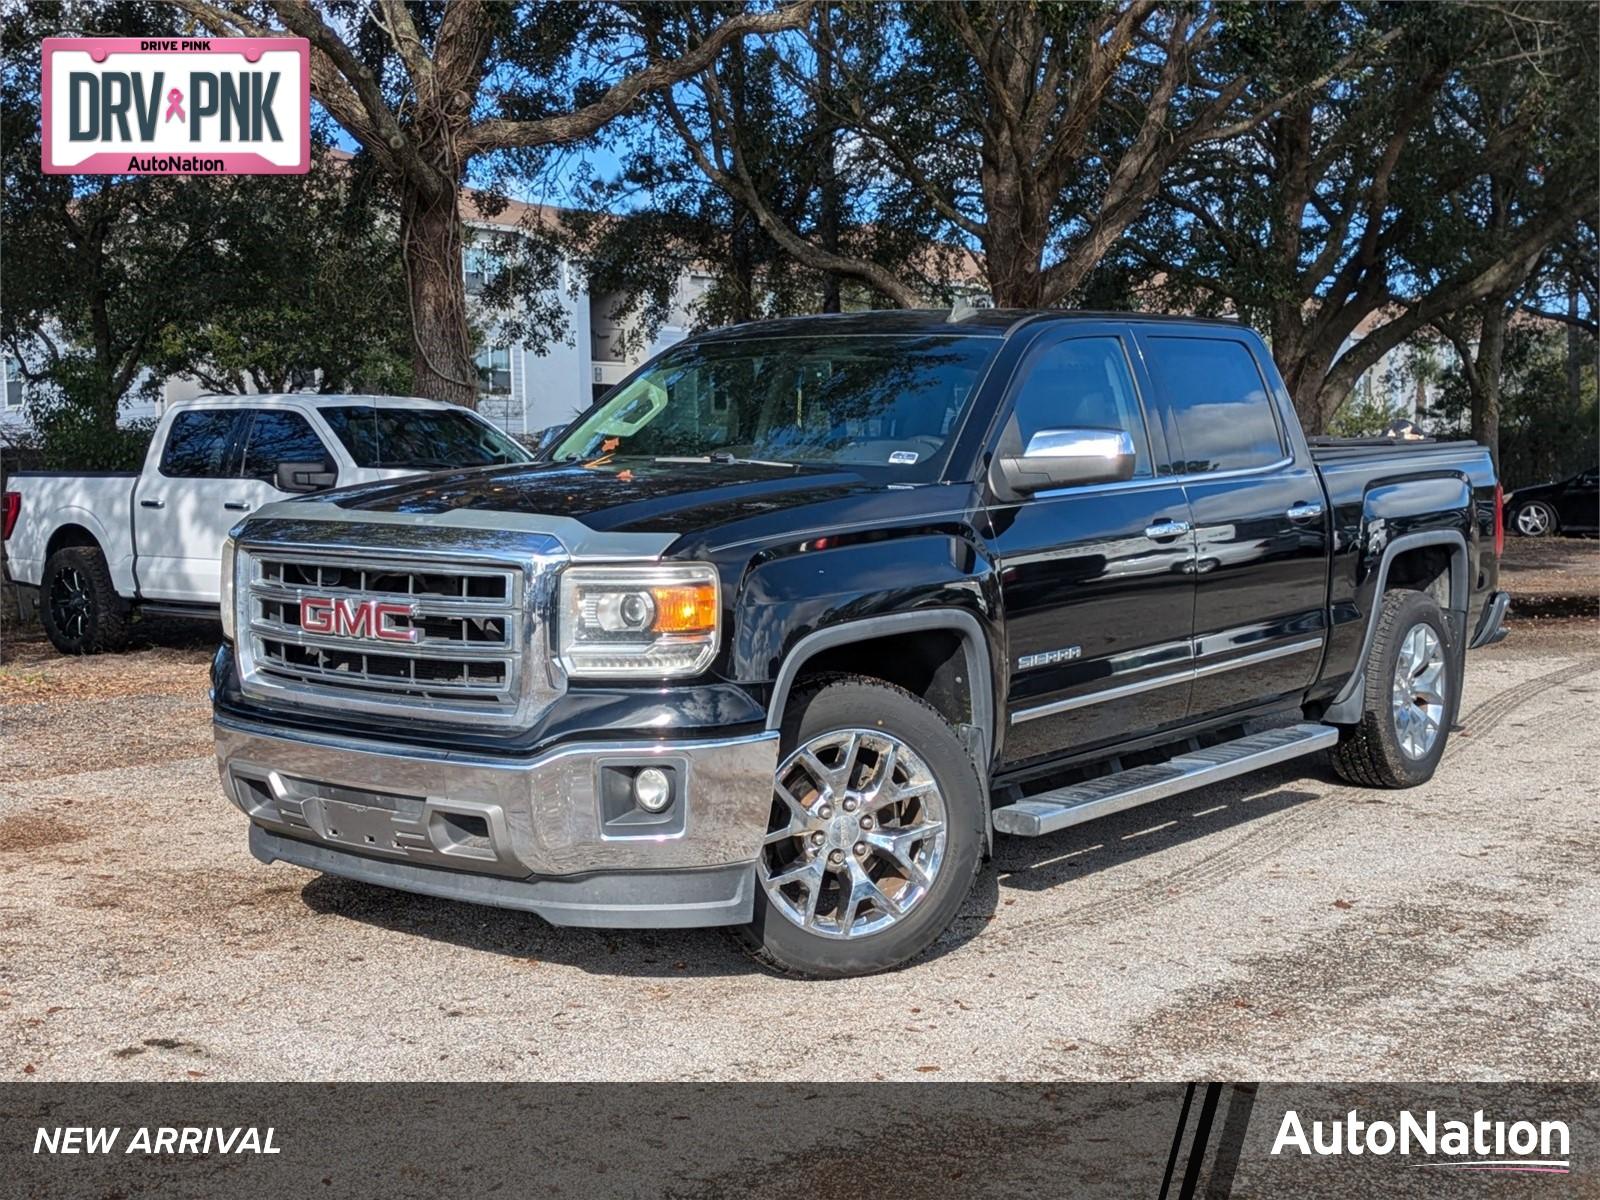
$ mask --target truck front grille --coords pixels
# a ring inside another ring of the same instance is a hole
[[[510,722],[518,713],[534,640],[524,569],[509,564],[423,563],[333,556],[290,550],[244,547],[238,631],[245,691],[300,703],[470,721]]]

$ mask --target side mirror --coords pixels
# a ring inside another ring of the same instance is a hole
[[[311,462],[280,462],[276,469],[276,487],[281,491],[293,493],[310,493],[332,488],[337,480],[336,472],[328,469],[328,464],[323,461]]]
[[[1031,437],[1021,456],[1000,456],[996,461],[1001,479],[1012,492],[1024,495],[1055,488],[1125,481],[1132,478],[1135,469],[1136,453],[1131,435],[1124,430],[1084,427],[1040,430]]]

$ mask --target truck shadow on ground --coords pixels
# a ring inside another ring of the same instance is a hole
[[[997,840],[994,868],[1002,889],[1038,892],[1070,884],[1103,871],[1203,839],[1216,837],[1216,849],[1207,858],[1239,842],[1239,836],[1221,836],[1238,829],[1245,836],[1267,824],[1267,819],[1327,796],[1329,788],[1291,787],[1294,783],[1317,785],[1333,782],[1327,767],[1300,763],[1188,792],[1038,838],[1004,837]]]
[[[718,977],[772,974],[743,951],[732,929],[712,928],[673,930],[607,930],[552,926],[530,913],[484,907],[396,891],[332,876],[320,876],[302,889],[302,900],[313,912],[358,921],[386,930],[530,962],[569,966],[597,975],[648,977]],[[956,950],[982,932],[985,916],[959,921],[935,946],[908,965],[924,964]],[[962,911],[964,917],[993,912],[999,900],[994,872],[982,871]]]
[[[597,975],[648,977],[720,977],[766,973],[739,947],[731,931],[719,929],[663,930],[599,930],[555,927],[530,914],[409,894],[324,875],[302,888],[302,901],[316,914],[337,916],[386,930],[528,962],[570,966]],[[1072,883],[1113,867],[1265,820],[1327,794],[1284,785],[1307,777],[1305,766],[1275,771],[1178,796],[1039,839],[999,837],[993,861],[981,871],[957,919],[932,948],[909,964],[913,968],[958,951],[985,931],[1000,906],[1003,889],[1036,892]],[[1218,852],[1238,842],[1238,837],[1217,837]],[[1071,924],[1071,912],[1061,914],[1063,929]]]

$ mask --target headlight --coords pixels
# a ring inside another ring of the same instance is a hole
[[[234,607],[235,585],[236,543],[234,536],[230,536],[225,539],[221,552],[219,601],[220,609],[220,618],[225,639],[233,640],[235,633],[235,618]]]
[[[558,622],[560,663],[570,676],[685,676],[702,672],[716,656],[721,611],[715,569],[703,564],[676,565],[568,567],[561,576]]]

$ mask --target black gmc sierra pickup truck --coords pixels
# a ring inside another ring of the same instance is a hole
[[[1500,497],[1488,451],[1474,443],[1307,442],[1264,343],[1236,323],[1109,314],[972,310],[834,315],[731,328],[674,345],[600,400],[538,462],[355,486],[265,507],[236,527],[224,553],[225,641],[212,666],[222,787],[249,818],[253,854],[400,889],[532,911],[555,923],[622,927],[735,925],[763,960],[792,972],[837,976],[892,968],[930,945],[956,915],[996,833],[1036,836],[1325,748],[1345,779],[1382,788],[1418,785],[1436,770],[1460,699],[1465,651],[1502,637]]]

